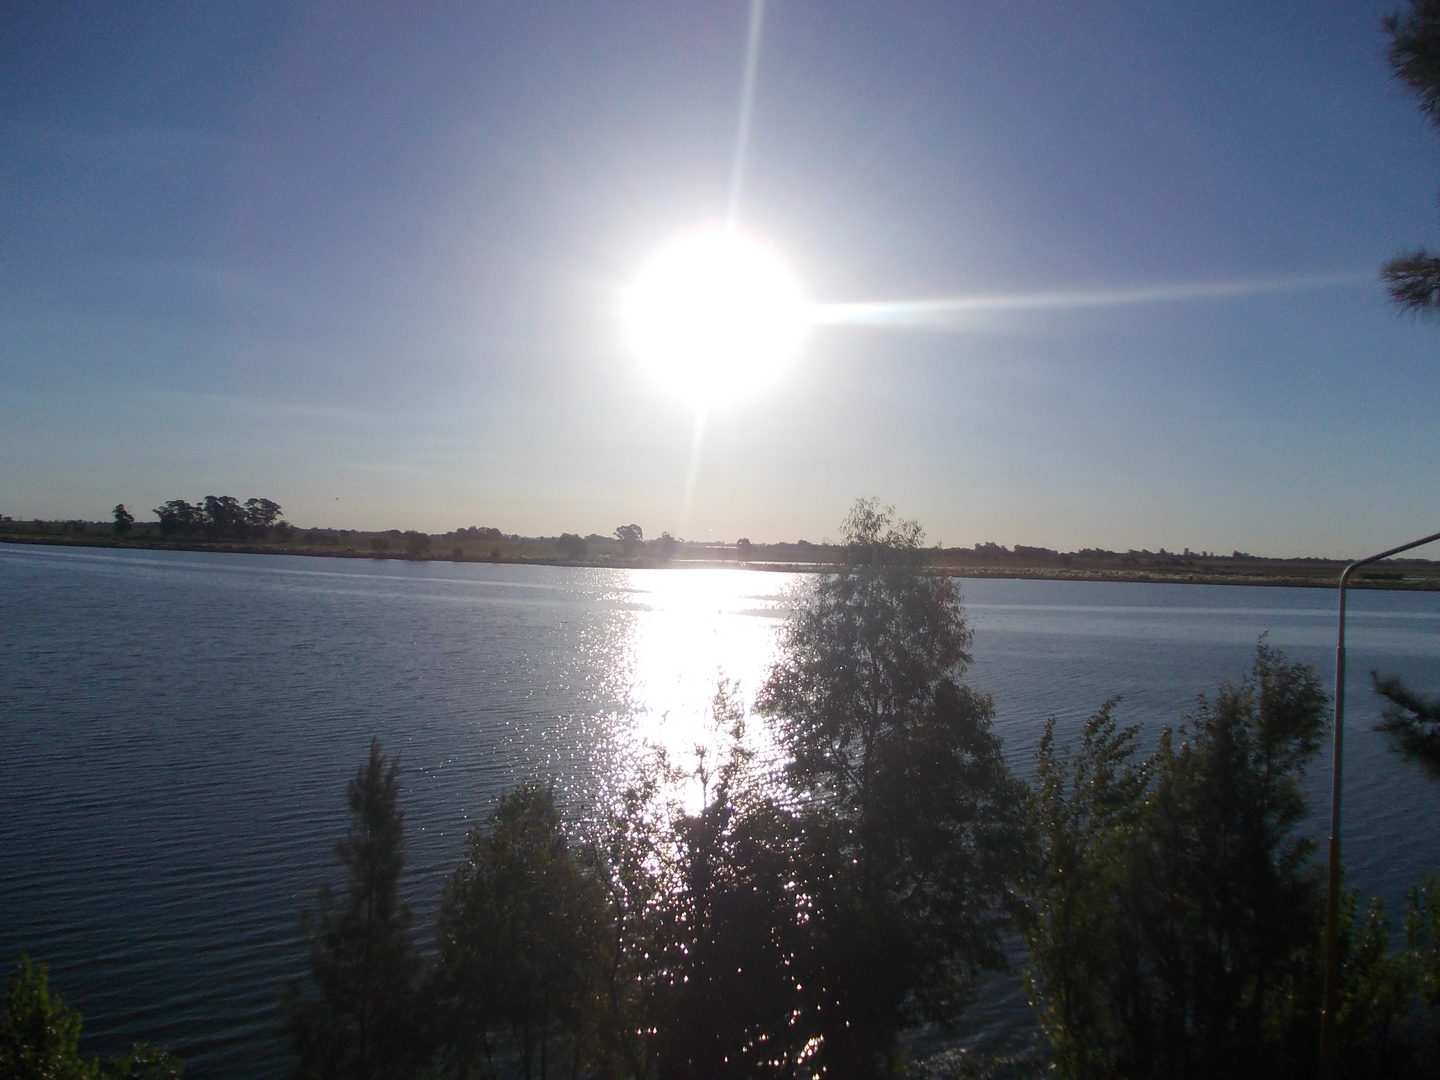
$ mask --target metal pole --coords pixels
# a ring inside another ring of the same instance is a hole
[[[1440,539],[1439,532],[1351,563],[1344,570],[1340,579],[1333,738],[1331,812],[1325,939],[1325,956],[1319,1080],[1335,1080],[1335,1039],[1334,1020],[1339,994],[1339,910],[1342,875],[1341,858],[1341,811],[1346,653],[1345,638],[1346,590],[1352,572],[1359,568]]]

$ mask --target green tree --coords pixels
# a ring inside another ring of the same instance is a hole
[[[9,985],[4,1011],[0,1016],[0,1076],[8,1080],[105,1080],[110,1077],[129,1077],[138,1080],[179,1080],[184,1070],[178,1058],[146,1044],[137,1044],[128,1055],[111,1059],[105,1068],[95,1059],[82,1056],[78,1047],[83,1018],[49,990],[47,968],[33,963],[22,953]]]
[[[134,523],[134,517],[126,508],[123,503],[116,505],[113,511],[114,518],[113,531],[116,536],[123,536],[130,532]]]
[[[403,533],[407,552],[412,558],[419,558],[429,551],[433,540],[430,535],[414,530],[408,530]]]
[[[351,823],[347,836],[336,845],[336,855],[346,877],[343,895],[337,898],[327,883],[318,890],[315,913],[302,912],[302,928],[309,945],[312,988],[303,988],[292,981],[282,992],[285,1030],[297,1059],[292,1075],[301,1078],[358,1078],[362,1080],[395,1080],[416,1075],[425,1054],[423,1019],[416,1007],[419,968],[409,935],[410,911],[399,899],[398,885],[403,865],[403,813],[398,806],[399,763],[385,758],[378,740],[372,740],[368,761],[346,787]]]
[[[465,858],[445,885],[438,925],[439,959],[434,989],[440,1006],[440,1039],[446,1072],[458,1078],[495,1074],[497,1060],[510,1053],[518,1058],[521,1076],[543,1080],[557,1068],[572,1077],[596,1058],[608,927],[604,888],[598,876],[571,852],[550,789],[528,783],[504,796],[494,813],[468,836]]]
[[[1390,36],[1389,61],[1395,76],[1417,95],[1422,112],[1432,124],[1440,125],[1440,0],[1410,0],[1407,11],[1389,16],[1383,23]],[[1388,261],[1381,272],[1393,299],[1402,309],[1433,314],[1440,306],[1440,256],[1421,249]]]
[[[1013,887],[1025,866],[1024,787],[1011,777],[991,726],[992,702],[961,683],[971,642],[953,579],[923,569],[920,526],[869,500],[860,500],[843,523],[843,570],[816,580],[782,635],[779,657],[758,699],[761,710],[775,717],[788,756],[787,777],[799,797],[803,821],[802,884],[815,911],[810,937],[812,1014],[818,1042],[815,1064],[837,1075],[869,1075],[885,1069],[899,1028],[914,1019],[952,1020],[965,1003],[978,972],[1003,966],[1000,942],[1014,908]]]
[[[1393,744],[1406,760],[1417,760],[1432,778],[1440,779],[1440,699],[1427,698],[1408,688],[1398,676],[1392,675],[1383,679],[1373,670],[1371,674],[1373,688],[1389,703],[1376,730],[1389,733]]]
[[[1311,842],[1295,834],[1308,809],[1302,779],[1327,727],[1327,698],[1310,666],[1291,663],[1261,640],[1250,676],[1238,684],[1224,683],[1178,731],[1162,731],[1157,750],[1139,766],[1132,761],[1137,728],[1118,729],[1108,704],[1089,722],[1074,753],[1056,746],[1053,719],[1042,742],[1033,820],[1040,842],[1029,932],[1033,979],[1064,1076],[1239,1077],[1293,1071],[1313,1062],[1322,904]]]

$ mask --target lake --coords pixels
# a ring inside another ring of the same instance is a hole
[[[603,785],[655,745],[682,759],[707,737],[706,707],[723,676],[749,701],[763,679],[798,576],[742,570],[617,570],[0,545],[0,956],[7,964],[22,949],[51,968],[52,985],[85,1016],[87,1051],[108,1054],[144,1038],[179,1052],[195,1080],[282,1074],[287,1054],[276,1032],[276,986],[305,969],[295,914],[334,873],[331,849],[346,827],[344,791],[374,736],[401,759],[408,859],[405,888],[424,939],[442,880],[459,859],[465,833],[513,783],[547,780],[572,814],[583,814]],[[1217,681],[1245,674],[1259,634],[1333,683],[1336,596],[1333,590],[970,579],[961,583],[975,639],[968,682],[994,697],[997,729],[1018,774],[1033,774],[1035,745],[1048,715],[1071,733],[1108,697],[1122,695],[1119,718],[1155,729],[1180,720]],[[1352,592],[1348,704],[1346,854],[1351,882],[1399,912],[1407,887],[1440,866],[1440,787],[1397,759],[1372,729],[1380,709],[1367,681],[1372,666],[1440,693],[1440,593]],[[971,1022],[994,1033],[1026,1022],[1015,990],[997,986]],[[1328,815],[1328,769],[1317,766],[1312,833],[1322,836]]]

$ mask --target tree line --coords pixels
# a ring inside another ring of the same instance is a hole
[[[171,499],[152,511],[158,519],[162,537],[206,535],[214,538],[263,539],[272,528],[287,534],[291,526],[280,520],[282,509],[278,503],[266,498],[248,498],[243,504],[233,496],[207,495],[194,505],[182,499]],[[133,528],[134,519],[122,503],[114,508],[115,532],[122,536]]]

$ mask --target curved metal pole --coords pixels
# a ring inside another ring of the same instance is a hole
[[[1335,1073],[1335,1041],[1334,1018],[1338,1004],[1339,946],[1339,910],[1342,875],[1341,856],[1341,811],[1346,652],[1345,639],[1346,591],[1351,574],[1356,569],[1440,539],[1438,532],[1425,537],[1351,563],[1343,570],[1339,585],[1339,605],[1334,704],[1331,811],[1326,915],[1323,1008],[1321,1017],[1320,1080],[1333,1080]]]

